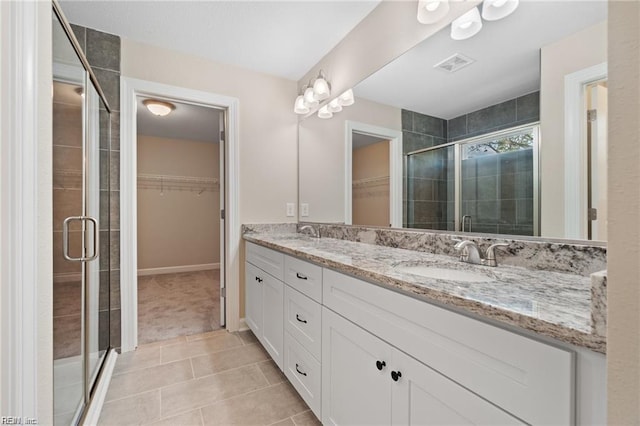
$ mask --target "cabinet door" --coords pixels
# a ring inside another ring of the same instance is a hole
[[[283,369],[284,328],[284,283],[265,273],[261,284],[262,286],[262,307],[263,317],[261,342],[281,370]]]
[[[391,383],[389,363],[391,354],[391,346],[326,308],[322,309],[322,424],[327,425],[387,425],[391,423]]]
[[[401,351],[394,349],[392,362],[388,374],[394,373],[397,381],[393,381],[392,390],[392,396],[393,406],[392,417],[394,425],[510,425],[523,424],[509,414],[432,369],[410,357]]]
[[[262,335],[263,315],[262,284],[264,282],[264,278],[267,274],[246,261],[245,266],[245,319],[247,324],[259,340]]]

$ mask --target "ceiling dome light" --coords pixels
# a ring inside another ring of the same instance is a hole
[[[315,98],[313,87],[309,86],[307,86],[307,87],[304,91],[304,104],[309,108],[314,108],[318,106],[319,102]]]
[[[299,95],[296,99],[294,105],[294,112],[297,114],[306,114],[310,112],[310,110],[305,104],[303,95]]]
[[[493,21],[501,19],[506,17],[515,11],[519,4],[519,0],[485,0],[482,7],[482,18],[488,21]]]
[[[143,103],[151,113],[157,116],[166,116],[170,113],[176,108],[174,104],[168,102],[150,99],[145,99]]]
[[[354,104],[354,97],[352,89],[348,89],[348,90],[341,94],[338,98],[338,103],[342,106],[349,106]]]
[[[314,100],[321,101],[327,99],[330,95],[330,88],[329,84],[324,77],[324,76],[321,70],[318,78],[314,81],[313,86]]]
[[[419,0],[418,6],[417,19],[421,24],[432,24],[438,22],[448,14],[449,10],[449,5],[448,0]]]
[[[342,105],[340,105],[339,98],[334,98],[328,105],[328,111],[335,113],[342,111]]]
[[[463,15],[452,22],[451,27],[451,38],[455,40],[462,40],[470,38],[479,32],[482,27],[482,21],[479,10],[475,7]]]
[[[333,114],[328,108],[328,105],[324,105],[323,107],[319,109],[318,113],[318,117],[322,119],[328,119],[332,118]]]

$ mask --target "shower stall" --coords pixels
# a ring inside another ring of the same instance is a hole
[[[405,201],[404,218],[406,227],[439,230],[534,236],[539,236],[538,152],[539,148],[539,125],[527,125],[407,153],[405,157]]]
[[[78,424],[88,414],[107,356],[116,356],[110,350],[110,199],[109,195],[110,183],[110,110],[98,83],[58,5],[53,2],[53,71],[52,94],[53,128],[53,273],[53,331],[54,421],[56,425]]]

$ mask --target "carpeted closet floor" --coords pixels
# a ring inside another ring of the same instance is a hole
[[[142,344],[166,340],[180,336],[197,334],[215,330],[220,328],[220,306],[219,291],[220,287],[219,270],[215,270],[144,276],[138,277],[138,343]]]

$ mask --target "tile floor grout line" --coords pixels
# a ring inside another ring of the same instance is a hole
[[[204,416],[203,412],[201,408],[198,408],[199,414],[200,414],[201,424],[204,426],[205,424]]]
[[[189,362],[191,367],[192,377],[192,379],[196,379],[194,367],[193,363],[192,358],[189,358]]]

